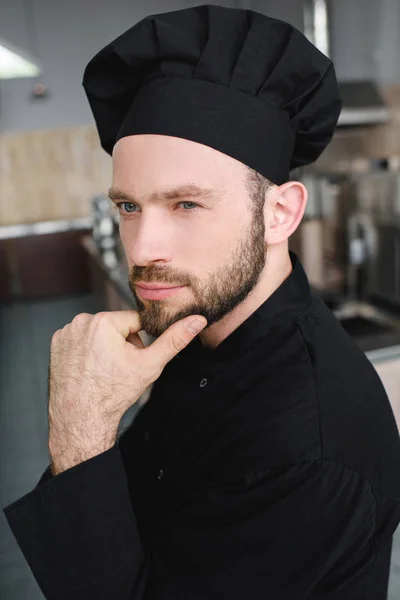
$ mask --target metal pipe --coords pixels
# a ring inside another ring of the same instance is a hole
[[[330,57],[330,41],[329,18],[329,9],[328,0],[304,0],[303,7],[303,23],[305,36],[324,54],[328,57]]]

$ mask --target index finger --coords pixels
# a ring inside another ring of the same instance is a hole
[[[100,313],[105,318],[114,325],[117,330],[124,338],[126,340],[130,334],[135,334],[142,330],[143,330],[140,320],[139,313],[135,310],[122,310],[120,311],[111,311]]]

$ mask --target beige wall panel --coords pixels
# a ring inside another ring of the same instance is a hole
[[[61,129],[10,133],[0,136],[0,225],[10,225],[60,219],[84,217],[91,215],[90,199],[94,194],[105,193],[111,182],[111,159],[100,146],[97,132],[95,126],[80,126]]]

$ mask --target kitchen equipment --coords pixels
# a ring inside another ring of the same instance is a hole
[[[334,292],[342,291],[344,279],[344,258],[342,250],[341,213],[342,202],[340,198],[343,194],[342,185],[343,176],[333,175],[326,175],[310,169],[296,174],[296,179],[304,184],[308,192],[308,198],[303,219],[294,235],[290,239],[290,246],[299,256],[311,285],[316,289]]]
[[[372,298],[383,300],[400,307],[400,216],[390,215],[385,216],[380,216],[375,218],[376,237],[376,251],[372,257],[369,269],[369,276],[370,282],[368,286],[368,295]]]
[[[113,268],[118,265],[117,240],[118,228],[111,210],[111,206],[109,198],[104,195],[97,195],[92,198],[91,202],[93,215],[93,226],[92,231],[93,239],[96,245],[101,252],[103,259],[108,267]]]
[[[377,251],[377,238],[375,222],[371,213],[367,212],[356,212],[349,217],[348,222],[348,241],[349,239],[348,252],[347,285],[347,296],[351,299],[357,299],[361,300],[365,298],[368,292],[368,282],[370,270],[373,259]]]
[[[377,83],[372,80],[361,80],[356,77],[354,79],[338,81],[342,103],[342,107],[337,127],[384,123],[390,120],[390,111],[380,93]],[[303,0],[303,22],[305,36],[323,53],[330,58],[331,52],[331,28],[332,12],[335,8],[335,3],[330,0]]]
[[[374,81],[369,80],[359,81],[339,81],[340,94],[342,99],[342,108],[338,122],[338,127],[348,126],[386,123],[390,118],[390,112],[384,101],[377,85]]]
[[[349,192],[348,203],[350,207],[350,213],[347,221],[348,243],[348,266],[347,279],[349,296],[374,300],[378,299],[400,305],[400,173],[387,170],[376,169],[362,174],[354,174],[349,176]]]

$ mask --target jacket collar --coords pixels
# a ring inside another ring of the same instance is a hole
[[[290,274],[265,302],[216,347],[212,349],[203,347],[200,337],[196,336],[192,342],[174,358],[179,358],[179,365],[187,361],[197,361],[224,362],[243,354],[251,346],[261,339],[267,336],[270,330],[286,322],[295,318],[310,308],[312,301],[311,290],[309,282],[300,260],[293,251],[289,251],[290,258],[292,263],[292,270]]]

